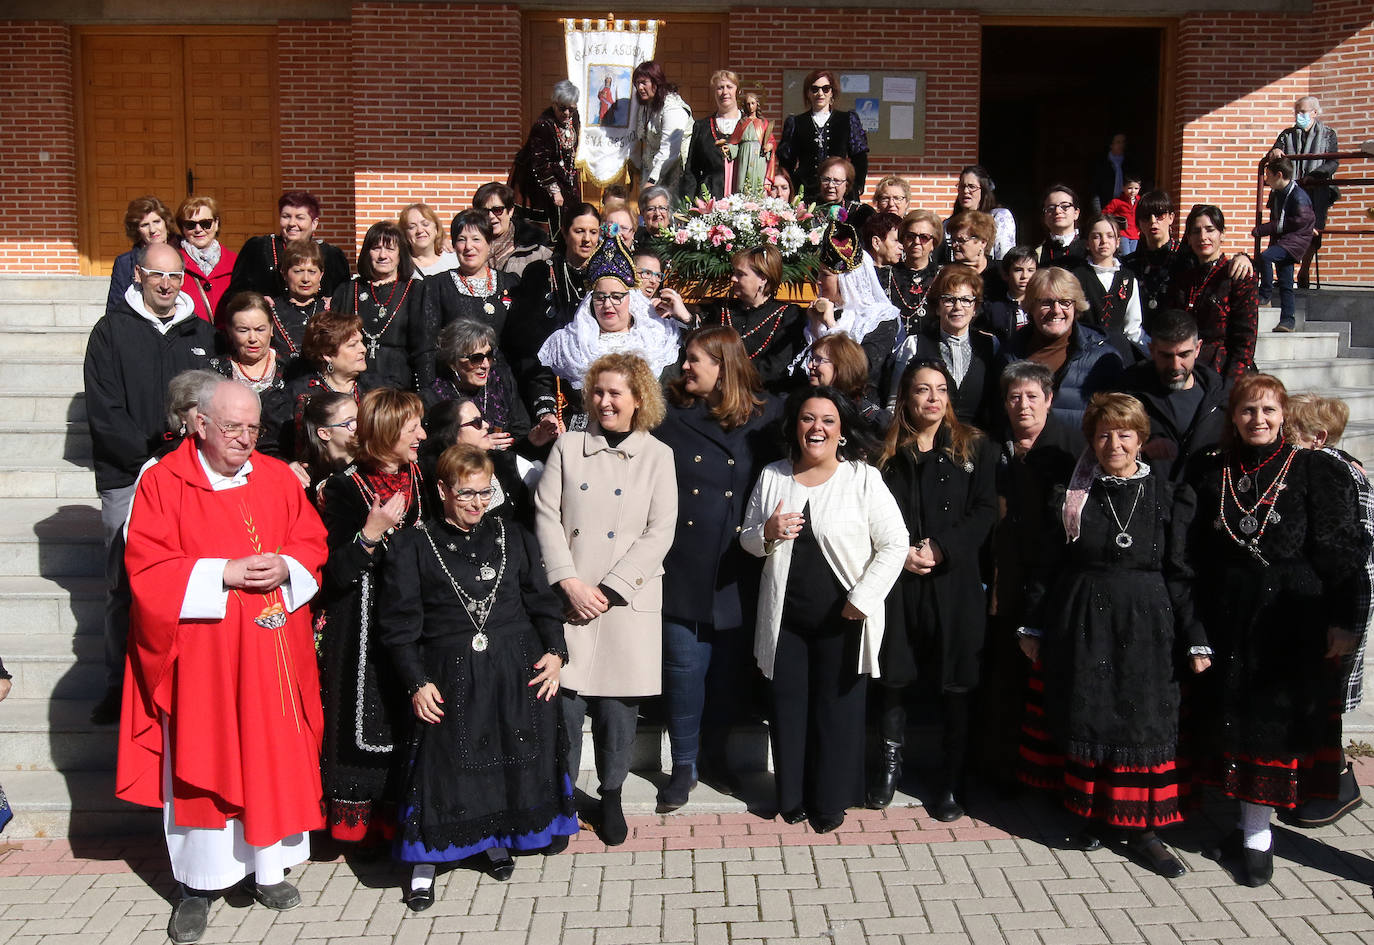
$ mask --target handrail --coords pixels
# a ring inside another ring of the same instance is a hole
[[[1284,156],[1303,160],[1374,160],[1374,139],[1358,145],[1358,150]],[[1264,169],[1268,162],[1268,150],[1257,166],[1255,226],[1258,227],[1264,223],[1267,206],[1264,181]],[[1374,186],[1374,177],[1333,177],[1321,181],[1323,185],[1343,185],[1351,187]],[[1374,236],[1374,228],[1323,227],[1320,235],[1355,236]],[[1263,237],[1257,235],[1254,239],[1254,253],[1257,260],[1262,250],[1261,243]],[[1314,254],[1313,265],[1317,265],[1318,252]]]

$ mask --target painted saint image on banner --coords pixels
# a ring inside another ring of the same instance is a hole
[[[632,70],[630,66],[589,64],[587,68],[588,101],[585,113],[587,125],[623,128],[627,127],[629,119],[631,78]]]

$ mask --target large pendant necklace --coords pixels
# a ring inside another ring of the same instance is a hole
[[[1268,564],[1259,551],[1259,544],[1268,525],[1281,523],[1281,516],[1276,509],[1277,498],[1282,491],[1287,488],[1286,479],[1297,450],[1288,448],[1284,461],[1275,478],[1249,509],[1243,506],[1237,494],[1238,483],[1233,481],[1230,464],[1223,468],[1221,498],[1218,517],[1214,525],[1228,535],[1236,544],[1245,549],[1262,565]],[[1239,537],[1232,529],[1226,511],[1228,498],[1240,515],[1235,527],[1242,533]],[[1256,474],[1263,463],[1250,472]],[[1286,451],[1281,447],[1274,455]],[[1265,511],[1261,518],[1259,513],[1262,507]]]
[[[381,339],[403,306],[410,287],[408,280],[399,302],[394,309],[389,310],[399,284],[399,279],[392,287],[386,303],[382,303],[377,291],[377,284],[369,283],[382,325],[375,333],[368,331],[364,326],[362,333],[368,345],[368,357],[375,360]],[[359,300],[367,300],[368,296],[365,292],[359,296],[358,280],[354,280],[354,313],[362,317],[358,307]]]
[[[1281,436],[1279,443],[1279,447],[1252,469],[1247,470],[1242,462],[1237,461],[1237,466],[1241,474],[1234,482],[1235,491],[1248,494],[1253,487],[1253,477],[1271,461],[1282,452],[1282,448],[1285,442]]]
[[[474,298],[484,299],[483,311],[489,315],[494,314],[496,309],[490,298],[495,295],[497,287],[497,280],[495,270],[488,266],[485,272],[485,284],[474,281],[456,270],[450,270],[450,274],[456,286],[461,294]]]
[[[1114,521],[1118,529],[1118,533],[1115,537],[1115,544],[1122,549],[1129,549],[1133,544],[1133,537],[1127,532],[1143,490],[1143,479],[1138,484],[1136,494],[1124,525],[1121,521],[1116,511],[1109,492],[1104,489],[1104,498]]]
[[[507,563],[505,526],[501,518],[494,519],[497,530],[496,543],[500,553],[499,567],[493,569],[489,562],[483,562],[478,571],[478,579],[482,581],[495,581],[490,592],[480,600],[466,593],[460,586],[447,567],[431,533],[423,523],[417,523],[417,527],[425,534],[437,561],[448,579],[455,593],[463,604],[475,631],[470,645],[475,652],[483,652],[489,647],[489,640],[484,630],[494,604]]]

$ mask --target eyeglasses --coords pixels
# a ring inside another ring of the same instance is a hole
[[[918,232],[909,232],[903,233],[901,238],[905,242],[916,242],[921,244],[925,244],[933,242],[935,238],[933,234]]]
[[[202,414],[215,425],[226,439],[233,440],[245,435],[252,441],[257,441],[262,431],[262,427],[257,424],[230,423],[224,424],[208,414]]]
[[[484,417],[479,414],[475,417],[467,421],[462,422],[458,424],[459,428],[469,427],[475,430],[480,430],[486,423]]]
[[[1052,203],[1045,206],[1042,212],[1048,214],[1058,211],[1065,212],[1075,208],[1076,204],[1071,202],[1067,202]]]
[[[832,85],[828,84],[820,85],[818,84],[810,86],[810,92],[814,94],[824,94],[829,93],[832,89]]]
[[[489,206],[485,208],[486,212],[490,215],[494,216],[498,216],[502,215],[512,208],[510,206],[497,204],[497,205]]]
[[[957,185],[959,191],[979,191],[982,189],[980,184],[976,183],[964,183],[962,182]]]
[[[168,279],[174,282],[181,282],[184,278],[184,271],[180,271],[172,272],[146,268],[139,266],[139,270],[146,276],[153,278],[155,280]]]
[[[490,487],[481,490],[465,489],[459,489],[453,493],[453,497],[461,502],[469,502],[475,499],[485,504],[493,500],[495,493],[495,488]]]
[[[653,214],[666,214],[669,210],[668,206],[664,205],[654,205],[652,206],[646,206],[643,211],[646,216]]]
[[[943,295],[938,298],[941,303],[951,307],[957,306],[964,307],[972,307],[978,299],[974,296],[966,296]]]
[[[336,423],[325,424],[321,427],[325,429],[341,428],[351,432],[355,431],[357,426],[358,421],[356,417],[352,417]]]
[[[961,247],[970,242],[977,241],[985,244],[987,241],[976,235],[967,235],[965,236],[959,236],[950,238],[952,245]]]
[[[621,304],[629,294],[628,292],[613,292],[609,293],[601,292],[593,292],[591,295],[591,301],[593,305],[604,305],[609,302],[617,306]]]
[[[208,232],[213,229],[217,219],[213,218],[201,220],[183,220],[179,221],[181,229],[185,232],[189,232],[202,229]]]
[[[844,186],[849,184],[848,179],[846,178],[822,177],[824,178],[820,178],[820,183],[838,186]]]
[[[664,277],[661,271],[644,268],[638,268],[634,270],[636,274],[643,279],[649,279],[660,280]]]
[[[818,367],[833,364],[832,360],[824,357],[812,355],[809,359],[809,365]]]
[[[475,365],[482,364],[494,359],[491,351],[480,351],[462,355],[457,359]]]
[[[1056,308],[1068,310],[1072,310],[1075,306],[1075,300],[1064,298],[1058,299],[1041,299],[1038,303],[1039,308],[1047,311]]]

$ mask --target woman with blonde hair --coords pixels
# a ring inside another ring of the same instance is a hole
[[[910,538],[902,571],[887,602],[887,629],[880,653],[881,713],[879,727],[882,756],[867,800],[871,808],[887,807],[901,777],[908,687],[919,678],[939,690],[943,711],[941,776],[926,805],[932,816],[947,823],[963,816],[962,798],[972,692],[977,687],[987,608],[979,553],[997,519],[996,481],[997,448],[982,432],[958,419],[953,402],[954,383],[947,367],[937,360],[920,360],[907,365],[900,378],[894,412],[879,463],[885,482],[896,500]]]
[[[426,435],[422,427],[423,405],[416,394],[383,387],[364,394],[357,416],[354,463],[328,479],[320,490],[319,509],[328,533],[329,554],[322,577],[324,619],[320,642],[325,719],[323,762],[325,796],[330,832],[340,841],[376,842],[394,835],[394,806],[397,796],[396,746],[406,712],[405,693],[392,666],[377,645],[378,577],[393,534],[425,517],[427,497],[418,462],[418,448]]]
[[[208,321],[217,322],[216,313],[228,289],[237,253],[221,244],[217,238],[221,228],[220,209],[212,196],[188,196],[178,207],[175,218],[183,237],[180,243],[186,274],[182,290],[191,296],[197,315]]]
[[[722,69],[713,72],[708,83],[717,107],[713,113],[694,122],[685,163],[683,196],[694,199],[704,192],[710,197],[721,198],[729,193],[734,161],[731,155],[731,138],[741,121],[742,116],[739,100],[740,79],[733,70]]]
[[[1055,524],[1043,537],[1041,554],[1029,580],[1027,626],[1018,629],[1024,654],[1036,664],[1023,734],[1021,779],[1027,783],[1054,791],[1082,824],[1073,842],[1078,849],[1098,849],[1113,831],[1125,833],[1127,849],[1148,868],[1170,880],[1184,875],[1185,868],[1155,831],[1182,821],[1177,759],[1181,671],[1203,672],[1210,664],[1206,635],[1194,615],[1186,543],[1196,507],[1192,490],[1157,478],[1139,456],[1151,424],[1140,401],[1123,393],[1094,395],[1081,424],[1088,443],[1067,487],[1054,495]]]
[[[437,213],[427,203],[412,203],[402,208],[398,214],[397,224],[408,240],[411,258],[416,269],[424,276],[432,276],[457,267],[458,259],[454,251],[445,248],[445,229]]]
[[[583,721],[590,712],[600,796],[599,835],[608,846],[623,843],[628,833],[621,801],[622,786],[629,769],[640,700],[662,692],[661,626],[664,561],[673,541],[677,515],[677,491],[672,450],[649,434],[663,421],[666,405],[655,373],[642,358],[626,352],[600,356],[588,367],[583,385],[589,423],[586,430],[566,432],[555,441],[535,495],[536,530],[550,584],[562,595],[569,662],[561,675],[562,718],[569,749],[568,769],[576,775],[580,767]]]

